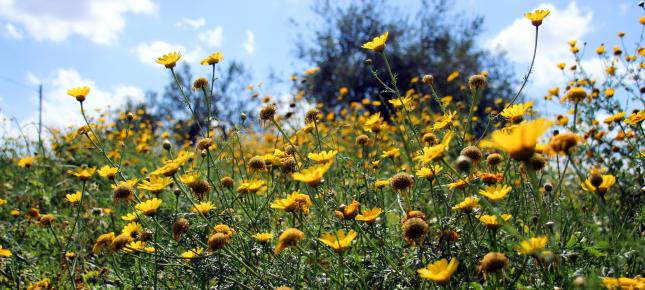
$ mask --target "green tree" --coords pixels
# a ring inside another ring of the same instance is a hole
[[[313,12],[324,21],[322,25],[309,24],[314,32],[299,36],[296,41],[296,54],[299,59],[317,66],[321,69],[296,85],[310,98],[325,105],[325,110],[336,111],[347,103],[365,98],[377,99],[383,88],[371,74],[364,61],[371,57],[374,66],[382,77],[386,77],[385,66],[381,58],[374,54],[361,48],[362,44],[387,31],[389,35],[386,51],[401,90],[414,88],[428,94],[427,87],[409,85],[412,79],[427,74],[433,75],[436,90],[441,96],[452,95],[455,101],[469,100],[464,87],[469,75],[485,71],[489,72],[488,86],[480,101],[478,115],[483,116],[483,109],[492,104],[495,98],[511,99],[513,95],[512,86],[516,81],[503,56],[495,55],[477,46],[476,41],[484,20],[480,17],[467,18],[463,13],[452,13],[449,8],[451,1],[443,0],[422,0],[418,11],[413,14],[404,13],[384,0],[362,0],[348,4],[325,0],[319,0],[312,7]],[[340,87],[348,87],[349,93],[342,102],[337,99]],[[452,72],[461,71],[460,79],[448,83],[447,78]],[[381,106],[381,113],[387,117],[387,111]],[[382,95],[386,100],[392,95]]]

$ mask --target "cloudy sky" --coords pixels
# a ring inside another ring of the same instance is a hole
[[[271,68],[286,79],[298,68],[309,67],[293,58],[292,43],[298,32],[288,20],[307,21],[314,17],[309,10],[311,0],[226,1],[93,0],[0,0],[0,45],[3,49],[0,58],[0,117],[15,117],[24,124],[37,119],[37,85],[44,84],[43,122],[52,126],[78,125],[82,120],[78,114],[78,104],[64,93],[68,88],[83,85],[92,86],[92,92],[86,104],[90,109],[126,103],[126,99],[143,100],[145,90],[160,90],[167,81],[168,72],[153,61],[162,54],[174,50],[182,51],[185,60],[194,65],[194,75],[207,74],[207,69],[196,65],[200,59],[215,51],[223,52],[226,60],[240,60],[250,66],[257,81],[264,80]],[[479,39],[480,45],[495,52],[506,51],[520,74],[524,74],[530,60],[532,45],[532,25],[521,15],[536,8],[546,8],[552,11],[540,29],[541,34],[534,76],[527,91],[529,98],[540,99],[547,88],[560,84],[562,80],[554,64],[563,61],[571,62],[567,41],[577,39],[580,43],[587,42],[590,50],[585,61],[593,72],[598,72],[598,62],[591,50],[603,42],[610,48],[619,43],[616,34],[620,31],[627,32],[626,43],[631,48],[642,31],[637,19],[644,14],[635,0],[540,1],[524,0],[456,0],[456,9],[485,17],[485,32]],[[414,11],[418,6],[418,0],[394,1],[405,10]]]

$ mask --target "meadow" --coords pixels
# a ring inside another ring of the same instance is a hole
[[[79,84],[59,100],[78,103],[86,124],[78,128],[53,128],[44,140],[3,137],[0,163],[0,286],[9,289],[415,289],[645,289],[644,266],[645,207],[644,88],[645,47],[626,47],[620,35],[593,49],[572,40],[568,45],[578,62],[554,64],[569,81],[544,93],[549,106],[563,111],[555,118],[545,117],[522,93],[529,81],[533,67],[529,68],[515,94],[501,98],[478,115],[480,97],[487,87],[488,72],[465,76],[456,70],[447,81],[461,83],[462,102],[435,89],[432,70],[411,80],[398,80],[388,61],[388,32],[365,41],[365,70],[382,84],[382,94],[332,111],[300,94],[284,105],[263,94],[260,84],[247,86],[259,108],[256,112],[240,112],[239,121],[232,129],[214,126],[210,116],[175,126],[198,125],[196,137],[175,134],[146,117],[146,110],[84,112],[84,104],[93,101],[92,88]],[[215,67],[226,59],[217,51],[201,62],[213,74],[195,79],[191,88],[177,83],[187,114],[194,114],[194,101],[209,107],[214,101],[213,88],[218,85]],[[591,79],[580,61],[581,47],[602,60],[604,77]],[[157,58],[158,67],[177,79],[175,69],[182,56],[174,51]],[[549,20],[547,10],[537,10],[525,14],[535,36],[536,53],[541,23]],[[347,100],[351,84],[339,84],[337,100]],[[304,81],[316,72],[315,68],[292,76],[293,81]],[[645,16],[633,22],[645,28]],[[295,107],[303,112],[286,114]],[[605,112],[608,117],[600,119],[598,112]]]

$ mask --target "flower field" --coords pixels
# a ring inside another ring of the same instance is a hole
[[[645,118],[645,47],[625,45],[620,35],[586,52],[597,54],[605,75],[600,79],[590,79],[582,62],[554,64],[569,81],[544,93],[550,111],[562,112],[555,118],[548,117],[522,96],[532,74],[532,64],[513,96],[503,96],[491,106],[479,108],[479,101],[488,84],[488,71],[469,76],[454,72],[447,81],[461,83],[463,102],[436,89],[432,69],[409,82],[397,80],[395,68],[390,67],[388,49],[392,35],[387,32],[365,40],[365,74],[371,74],[382,86],[382,94],[332,110],[298,95],[286,105],[263,96],[260,85],[248,85],[259,110],[242,113],[233,129],[214,126],[212,120],[191,119],[199,129],[195,138],[176,134],[146,117],[146,111],[84,111],[84,105],[93,101],[92,88],[79,84],[60,97],[60,102],[76,102],[84,118],[84,127],[53,129],[44,141],[5,137],[0,156],[0,287],[8,289],[531,289],[645,289],[645,179],[645,133],[642,125]],[[212,90],[218,83],[215,67],[225,60],[222,53],[213,53],[201,62],[208,75],[194,79],[192,87],[182,87],[175,70],[183,55],[170,52],[157,58],[158,68],[174,77],[187,114],[195,117],[194,101],[210,108],[216,97]],[[535,54],[541,24],[549,20],[549,10],[536,10],[525,15],[535,36]],[[572,40],[569,48],[578,61],[584,45]],[[348,98],[350,84],[340,84],[337,100]],[[305,81],[316,69],[292,76],[293,81]],[[633,22],[645,28],[645,16]]]

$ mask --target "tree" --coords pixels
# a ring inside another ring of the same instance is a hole
[[[512,98],[512,85],[515,80],[503,56],[496,56],[476,46],[476,38],[480,34],[483,21],[481,17],[469,18],[449,12],[450,0],[422,0],[419,11],[413,16],[403,13],[383,0],[362,0],[345,5],[335,1],[319,0],[312,7],[314,13],[326,22],[322,26],[312,25],[313,36],[300,35],[296,41],[296,54],[299,59],[319,67],[319,71],[297,85],[311,99],[324,104],[325,110],[336,111],[348,102],[357,101],[367,98],[374,100],[383,88],[371,74],[364,61],[370,57],[381,76],[385,75],[383,59],[361,48],[362,44],[388,30],[389,36],[386,47],[389,62],[403,91],[413,87],[408,85],[413,78],[432,73],[437,92],[443,96],[450,95],[457,101],[468,100],[463,85],[469,75],[489,71],[488,88],[480,99],[478,116],[484,115],[483,108],[492,104],[495,98]],[[447,82],[447,77],[454,71],[461,71],[460,81]],[[340,87],[347,87],[349,92],[343,101],[337,99]],[[380,107],[381,114],[387,116],[387,111]],[[388,100],[392,95],[382,96]],[[419,87],[414,89],[428,89]]]
[[[243,96],[244,88],[250,77],[245,67],[238,61],[230,62],[216,65],[215,80],[213,88],[213,96],[214,102],[210,109],[212,119],[211,126],[207,126],[209,111],[203,93],[199,90],[194,92],[191,90],[194,79],[189,65],[185,64],[175,69],[181,88],[186,95],[194,112],[194,117],[187,107],[187,105],[177,83],[173,77],[169,75],[169,82],[165,87],[163,93],[148,92],[147,98],[152,106],[156,119],[161,121],[164,127],[168,128],[182,136],[187,136],[193,140],[205,133],[207,127],[219,127],[224,133],[227,127],[237,123],[240,113],[253,110],[253,102],[249,102],[247,97]],[[210,87],[211,83],[211,75],[203,76],[208,79]],[[210,90],[206,90],[209,95]]]

